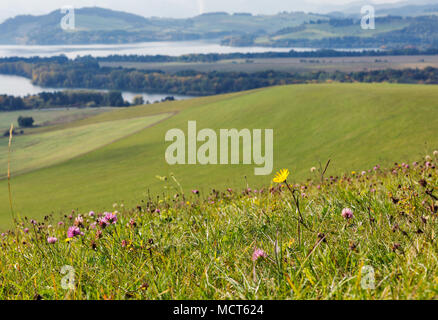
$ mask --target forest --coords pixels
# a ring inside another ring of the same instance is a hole
[[[32,109],[38,109],[60,107],[95,107],[110,106],[115,107],[130,106],[128,102],[124,101],[121,93],[116,91],[107,92],[79,91],[60,91],[58,92],[43,92],[36,95],[29,95],[25,97],[16,97],[8,95],[0,95],[0,111],[12,111]]]
[[[82,56],[72,60],[78,62],[84,61],[87,62],[137,62],[152,63],[183,62],[192,63],[196,62],[203,63],[216,62],[224,60],[243,59],[300,58],[325,58],[348,57],[363,57],[398,56],[411,56],[438,55],[438,49],[434,48],[425,49],[411,48],[404,48],[402,49],[379,50],[343,51],[328,49],[320,49],[312,51],[299,51],[291,50],[287,52],[274,52],[242,53],[223,53],[195,54],[189,54],[177,56],[161,55],[119,55],[115,54],[103,57]],[[49,57],[32,57],[28,58],[20,57],[14,57],[0,58],[0,63],[11,62],[44,63],[57,63],[62,64],[70,61],[65,55]]]
[[[52,60],[48,59],[35,59],[35,63],[30,59],[16,60],[9,62],[0,62],[0,73],[28,77],[34,84],[44,87],[77,88],[108,90],[122,90],[138,92],[177,94],[196,96],[203,96],[242,91],[278,85],[326,82],[334,81],[341,82],[380,82],[426,84],[438,84],[438,69],[431,67],[423,69],[407,69],[399,70],[391,69],[371,71],[349,72],[331,72],[323,71],[301,72],[266,71],[249,73],[241,72],[201,72],[189,70],[169,74],[159,70],[142,70],[123,68],[100,67],[99,63],[96,59],[88,57],[74,60],[58,58]],[[3,97],[0,104],[4,110],[10,110],[16,108],[39,108],[44,107],[86,105],[100,106],[104,105],[115,106],[126,105],[119,93],[82,93],[75,92],[71,93],[46,93],[21,99],[13,97]]]

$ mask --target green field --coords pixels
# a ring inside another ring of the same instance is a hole
[[[167,73],[175,73],[189,69],[201,72],[210,72],[214,71],[227,72],[259,72],[269,70],[288,72],[302,72],[323,71],[332,72],[337,71],[348,72],[370,70],[401,69],[408,68],[420,68],[431,67],[438,68],[438,55],[429,55],[427,56],[386,56],[364,57],[346,57],[324,58],[260,58],[248,60],[244,59],[222,60],[215,62],[171,62],[163,63],[141,62],[99,62],[102,67],[117,67],[141,69],[146,70],[161,70]]]
[[[87,153],[138,131],[167,117],[167,113],[148,117],[105,122],[46,132],[39,134],[31,134],[16,138],[12,159],[13,159],[11,168],[14,173],[21,173],[47,167]],[[8,139],[0,139],[0,167],[7,168],[8,148],[7,149]],[[5,172],[1,172],[0,177],[6,177]]]
[[[80,121],[46,128],[46,133],[35,133],[34,141],[39,139],[38,135],[51,133],[52,138],[66,136],[53,130],[71,128],[90,128],[89,125],[130,119],[135,122],[137,118],[166,113],[175,113],[172,117],[108,145],[103,146],[80,156],[77,147],[65,151],[71,159],[12,178],[12,188],[15,210],[22,216],[38,217],[51,213],[69,212],[73,209],[83,211],[108,209],[115,202],[133,206],[148,198],[148,194],[157,195],[164,191],[165,183],[156,179],[157,175],[168,176],[173,172],[186,192],[196,188],[206,193],[213,188],[221,190],[227,187],[242,188],[248,184],[253,187],[269,184],[273,176],[255,177],[253,173],[254,166],[202,166],[198,165],[170,166],[163,160],[167,145],[163,139],[168,129],[179,128],[187,132],[187,121],[197,120],[198,129],[209,128],[216,130],[223,128],[274,129],[274,170],[286,167],[291,170],[296,181],[308,177],[310,168],[332,158],[329,174],[337,174],[347,171],[369,168],[377,164],[388,165],[395,161],[406,161],[415,160],[438,147],[438,90],[433,86],[378,84],[320,84],[275,87],[260,90],[124,109],[106,113]],[[4,179],[0,184],[0,221],[2,226],[7,226],[10,219],[7,184]],[[19,147],[24,145],[26,136],[19,136],[14,142],[14,152],[12,160],[25,166],[25,154],[14,160]],[[3,159],[6,143],[1,140],[2,172],[6,171]],[[113,130],[125,132],[124,126],[113,125]]]
[[[63,123],[82,119],[87,117],[114,110],[113,108],[72,108],[68,109],[55,109],[31,110],[7,112],[0,112],[0,132],[7,130],[10,126],[12,122],[16,128],[18,125],[17,120],[19,116],[28,117],[33,117],[35,121],[34,126],[42,126],[59,123]]]
[[[402,21],[380,24],[379,27],[373,30],[363,30],[360,24],[355,24],[350,26],[336,27],[332,26],[327,23],[321,24],[307,24],[302,30],[272,37],[270,40],[291,39],[322,39],[326,38],[347,36],[370,37],[377,34],[402,29],[408,26],[410,22]]]

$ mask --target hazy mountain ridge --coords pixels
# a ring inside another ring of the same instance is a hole
[[[332,15],[298,12],[284,12],[273,15],[253,15],[249,13],[239,13],[229,14],[225,12],[208,13],[186,19],[162,18],[154,17],[148,18],[134,14],[95,7],[76,9],[76,29],[72,31],[65,31],[61,29],[60,23],[64,14],[59,10],[40,16],[23,15],[8,19],[0,25],[0,44],[52,45],[73,44],[115,44],[154,41],[169,41],[213,39],[220,40],[229,45],[260,45],[289,46],[295,42],[303,44],[331,47],[353,47],[360,44],[356,40],[356,45],[345,45],[341,42],[335,45],[330,44],[334,38],[356,37],[357,30],[349,31],[344,31],[342,27],[332,31],[330,35],[324,36],[326,30],[318,31],[315,40],[314,29],[309,33],[305,33],[292,35],[292,41],[284,41],[288,36],[284,33],[289,30],[293,33],[307,30],[309,25],[323,22],[330,24],[330,19],[335,19]],[[414,14],[425,11],[429,14],[434,10],[438,11],[438,4],[413,6],[408,1],[409,7],[397,5],[397,9],[401,13],[408,11]],[[397,31],[402,32],[409,25],[387,25],[383,31]],[[418,41],[411,43],[402,40],[402,45],[418,45]],[[283,34],[279,39],[274,38],[280,30]],[[348,10],[341,17],[349,17]],[[331,40],[321,42],[318,37]],[[415,20],[416,25],[421,24],[421,20]],[[380,5],[378,8],[391,9]],[[420,30],[426,28],[416,27]],[[312,44],[316,40],[320,42]]]
[[[226,13],[209,13],[186,19],[160,18],[148,18],[128,13],[109,10],[110,9],[94,8],[84,8],[75,10],[76,30],[68,32],[61,29],[60,22],[64,15],[58,10],[43,16],[34,16],[24,15],[6,20],[0,27],[1,38],[0,43],[5,44],[77,44],[100,43],[129,43],[145,41],[164,41],[210,39],[217,39],[227,35],[238,35],[257,32],[264,33],[270,33],[290,25],[298,25],[304,22],[321,18],[317,15],[301,13],[284,13],[272,16],[266,15],[254,16],[250,14],[240,13],[231,15]]]
[[[341,13],[347,16],[360,16],[361,9],[363,6],[372,5],[376,11],[376,15],[402,15],[411,16],[417,13],[426,13],[425,9],[438,5],[438,0],[409,0],[401,1],[394,3],[388,3],[378,4],[372,3],[368,0],[360,0],[344,5],[338,5],[332,6],[326,5],[325,8],[326,8],[323,12],[330,15],[335,12],[337,14]],[[414,10],[415,12],[411,11]]]

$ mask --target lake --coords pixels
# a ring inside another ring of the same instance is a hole
[[[101,45],[47,45],[43,46],[33,45],[0,45],[0,57],[10,57],[14,56],[23,57],[28,57],[37,56],[46,57],[55,56],[63,54],[70,58],[75,58],[78,56],[90,55],[96,57],[103,57],[111,55],[162,55],[177,56],[187,54],[229,53],[236,53],[281,52],[287,52],[293,49],[297,51],[312,51],[316,49],[300,48],[283,48],[261,47],[236,47],[222,46],[216,42],[200,41],[176,41],[172,42],[151,42],[127,44]]]
[[[32,84],[31,80],[26,78],[17,76],[5,75],[0,74],[0,94],[4,94],[16,96],[23,96],[31,94],[37,94],[41,92],[52,92],[68,90],[74,90],[76,89],[56,88],[45,88]],[[138,95],[142,95],[145,101],[153,102],[161,100],[169,95],[174,97],[178,100],[193,98],[189,96],[169,94],[159,94],[139,93],[124,91],[122,91],[123,98],[127,101],[132,102],[134,97]],[[82,89],[78,88],[77,90],[97,91],[106,92],[106,90],[102,90]]]
[[[0,45],[0,57],[30,57],[37,56],[44,57],[57,56],[62,54],[70,58],[75,58],[78,56],[90,55],[96,57],[103,57],[111,55],[162,55],[177,56],[187,54],[230,53],[236,52],[245,53],[268,52],[268,51],[281,52],[289,52],[292,48],[247,47],[238,48],[234,47],[222,46],[218,43],[205,41],[177,41],[175,42],[151,42],[128,44],[98,45],[49,45],[45,46],[11,45]],[[36,94],[43,91],[52,92],[66,90],[58,88],[43,88],[32,84],[30,80],[22,77],[0,75],[0,94],[5,94],[19,96],[23,96],[29,94]],[[165,98],[168,94],[156,94],[140,93],[143,97],[145,101],[153,102]],[[127,92],[122,92],[124,99],[128,101],[132,102],[134,96],[139,95],[139,93]],[[178,100],[192,98],[185,96],[171,94]],[[295,48],[297,50],[305,51],[313,49],[305,49]]]
[[[172,42],[151,42],[128,44],[100,45],[55,45],[39,46],[17,45],[0,45],[0,57],[28,57],[39,56],[44,57],[57,56],[62,54],[70,58],[75,58],[78,56],[90,55],[96,57],[103,57],[111,55],[162,55],[177,56],[187,54],[230,53],[287,52],[293,50],[301,52],[318,50],[309,48],[284,48],[262,47],[236,47],[222,46],[216,42],[200,41],[176,41]],[[0,75],[0,94],[5,94],[18,96],[22,96],[30,94],[36,94],[43,91],[52,92],[66,90],[58,88],[44,88],[33,85],[29,79],[20,77]],[[153,102],[165,98],[168,94],[156,94],[140,93],[143,97],[145,101]],[[132,102],[134,96],[139,95],[139,93],[127,92],[122,92],[125,100]],[[192,98],[185,96],[171,94],[178,100]],[[362,49],[354,49],[348,51],[359,51]]]

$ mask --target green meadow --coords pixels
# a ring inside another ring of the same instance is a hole
[[[187,132],[187,121],[196,120],[198,129],[210,128],[216,131],[220,129],[274,129],[274,171],[287,167],[292,173],[288,181],[299,182],[309,177],[310,168],[331,160],[328,176],[370,168],[377,164],[389,166],[394,162],[417,160],[427,152],[438,148],[438,91],[435,86],[380,84],[326,84],[282,86],[238,93],[115,110],[77,121],[40,128],[27,135],[14,137],[11,157],[13,206],[16,214],[36,218],[49,214],[64,214],[74,209],[83,212],[110,209],[114,203],[124,203],[126,207],[132,207],[168,192],[169,188],[180,187],[170,178],[164,183],[156,175],[169,177],[173,175],[186,193],[198,188],[204,194],[213,189],[268,186],[273,175],[254,177],[254,165],[220,166],[183,165],[171,166],[165,162],[164,155],[169,144],[164,141],[166,132],[175,127]],[[0,183],[0,226],[4,228],[10,225],[11,219],[8,196],[7,180],[3,179]],[[0,138],[1,178],[6,174],[7,138]]]
[[[72,108],[68,109],[62,108],[61,109],[33,110],[6,112],[2,112],[0,118],[0,129],[1,133],[9,128],[12,122],[16,128],[18,125],[17,120],[19,116],[28,117],[33,117],[35,121],[34,125],[37,126],[51,125],[59,123],[64,123],[78,120],[109,111],[114,110],[113,108]]]
[[[69,128],[34,134],[25,135],[17,138],[14,144],[13,159],[11,170],[15,173],[22,173],[50,166],[84,154],[111,143],[126,136],[137,132],[165,118],[168,114],[162,114],[153,116],[104,122]],[[4,168],[7,167],[8,155],[8,139],[2,139],[0,142],[0,167]],[[1,177],[6,177],[4,172]]]

